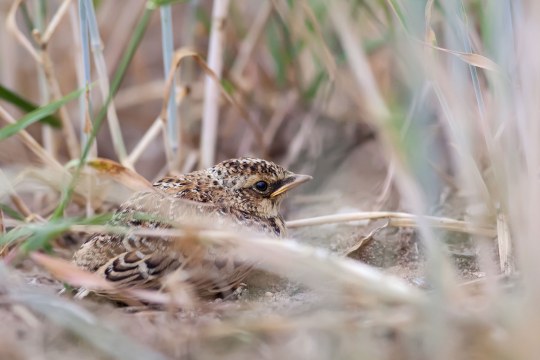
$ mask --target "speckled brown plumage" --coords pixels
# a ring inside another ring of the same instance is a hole
[[[236,228],[254,230],[273,236],[283,236],[286,230],[279,209],[283,196],[287,191],[312,178],[305,175],[297,175],[269,161],[251,158],[242,158],[224,161],[208,169],[194,172],[178,177],[167,177],[155,182],[153,190],[137,193],[121,206],[112,219],[111,224],[133,228],[169,228],[179,223],[190,227],[199,220]],[[236,287],[245,277],[253,264],[240,263],[220,249],[159,237],[145,237],[129,233],[124,235],[106,234],[95,234],[74,254],[74,261],[79,267],[97,273],[121,287],[159,287],[164,277],[176,270],[183,271],[187,282],[191,283],[200,295],[209,295],[226,292]]]

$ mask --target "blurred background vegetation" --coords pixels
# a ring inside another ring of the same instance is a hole
[[[0,4],[0,226],[3,260],[0,269],[1,312],[7,327],[0,334],[0,354],[6,358],[195,358],[232,357],[443,359],[533,358],[540,350],[536,337],[540,331],[539,241],[540,107],[540,51],[535,40],[540,22],[540,4],[533,0],[343,0],[178,1],[156,0],[3,0]],[[210,166],[222,160],[242,156],[266,157],[296,172],[314,175],[314,180],[286,204],[286,218],[328,217],[290,222],[291,234],[303,247],[258,250],[239,247],[262,262],[262,268],[292,282],[264,277],[254,280],[248,297],[240,301],[203,303],[188,311],[144,311],[133,314],[108,304],[80,303],[55,293],[70,281],[66,260],[81,240],[74,232],[103,224],[112,210],[132,192],[167,174],[178,174]],[[33,250],[49,249],[45,258]]]

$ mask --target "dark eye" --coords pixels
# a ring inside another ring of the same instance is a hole
[[[268,183],[264,181],[258,181],[255,185],[255,189],[261,192],[263,192],[267,190],[268,188]]]

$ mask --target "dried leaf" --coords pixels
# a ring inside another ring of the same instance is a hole
[[[100,158],[88,160],[87,165],[99,172],[109,176],[118,182],[135,191],[139,191],[152,189],[152,184],[143,177],[134,171],[125,167],[117,162],[111,160]]]
[[[365,246],[372,241],[375,235],[382,230],[388,228],[390,221],[388,220],[381,225],[376,227],[372,230],[366,235],[362,237],[359,241],[357,241],[355,245],[346,250],[345,255],[350,257],[352,253],[358,252],[359,251]]]

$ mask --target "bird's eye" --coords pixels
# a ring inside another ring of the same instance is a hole
[[[264,181],[258,181],[255,185],[255,189],[261,192],[265,192],[268,188],[268,183]]]

